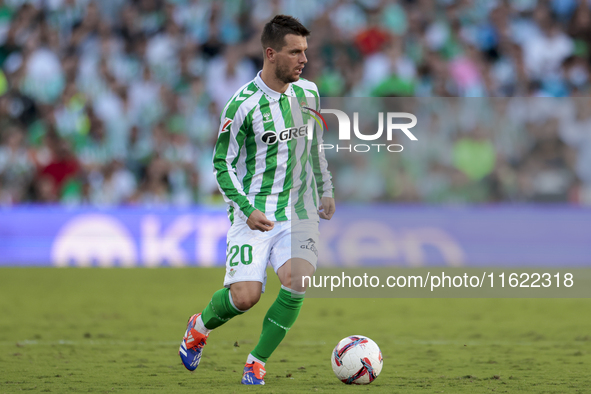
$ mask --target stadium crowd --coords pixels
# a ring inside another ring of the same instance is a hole
[[[220,199],[212,172],[211,159],[222,109],[228,99],[262,67],[260,32],[265,22],[278,12],[296,16],[312,31],[304,77],[316,82],[323,97],[440,97],[450,101],[455,113],[448,111],[444,99],[434,99],[427,109],[417,100],[416,111],[427,111],[430,121],[428,141],[408,155],[339,156],[328,153],[339,199],[354,201],[393,201],[441,203],[468,203],[541,201],[591,204],[591,102],[589,98],[591,46],[591,2],[583,0],[396,0],[224,0],[0,0],[0,204],[34,203],[180,205],[217,203]],[[481,111],[466,111],[477,103]]]

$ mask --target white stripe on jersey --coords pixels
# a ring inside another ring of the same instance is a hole
[[[287,163],[289,156],[289,149],[287,143],[279,143],[277,157],[277,167],[271,193],[271,195],[267,197],[265,209],[274,217],[274,214],[277,209],[279,193],[283,192],[287,167]],[[275,101],[270,103],[271,105],[273,120],[276,132],[279,133],[286,128],[285,122],[282,114],[279,102]]]
[[[269,146],[263,142],[260,138],[255,138],[256,149],[255,172],[254,172],[249,191],[249,195],[255,195],[260,192],[262,185],[263,177],[266,167],[266,160],[267,150]],[[258,132],[263,133],[264,127],[260,107],[257,107],[253,116],[253,126],[255,134]]]

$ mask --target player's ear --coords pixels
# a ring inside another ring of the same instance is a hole
[[[273,62],[275,61],[275,56],[276,52],[273,48],[269,47],[268,46],[265,50],[265,58],[270,61]]]

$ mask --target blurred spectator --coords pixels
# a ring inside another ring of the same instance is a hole
[[[57,139],[52,144],[51,161],[46,165],[38,170],[37,178],[40,185],[39,189],[43,197],[48,199],[48,201],[55,201],[65,196],[70,190],[66,187],[69,186],[69,181],[73,181],[78,174],[80,168],[78,160],[72,151],[68,140]]]
[[[456,141],[453,147],[453,160],[455,167],[470,179],[474,181],[478,181],[491,174],[495,166],[495,150],[491,141],[487,139],[486,134],[482,131],[477,129],[473,136],[462,137]]]
[[[223,108],[228,100],[243,85],[253,79],[256,72],[253,64],[248,59],[243,57],[242,50],[238,47],[228,46],[222,55],[217,56],[210,61],[207,72],[207,85],[208,93],[219,108]]]
[[[10,204],[22,201],[26,198],[27,189],[30,182],[32,181],[34,173],[34,166],[28,154],[24,143],[25,141],[23,131],[15,127],[13,127],[4,132],[5,138],[4,142],[0,147],[0,204]]]
[[[377,161],[357,155],[330,158],[340,197],[358,201],[398,200],[437,203],[523,201],[591,203],[591,104],[588,98],[591,85],[591,6],[588,1],[562,0],[463,1],[307,0],[51,0],[0,0],[0,203],[59,202],[110,205],[133,203],[185,205],[220,201],[210,163],[221,111],[237,89],[253,78],[262,64],[259,37],[263,24],[277,12],[298,16],[312,31],[304,77],[316,82],[325,101],[330,96],[385,97],[481,97],[467,101],[435,99],[425,102],[405,98],[406,110],[422,114],[425,144],[412,145],[404,155],[389,155]]]
[[[89,200],[92,204],[101,205],[119,205],[124,204],[130,201],[136,191],[136,181],[134,176],[129,170],[124,167],[123,163],[117,160],[111,160],[104,168],[102,172],[90,177],[91,182],[90,187],[91,187]]]

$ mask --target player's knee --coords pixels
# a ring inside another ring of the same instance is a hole
[[[278,274],[280,281],[282,285],[287,287],[291,287],[292,274],[291,270],[287,269],[288,270],[281,270],[281,272],[278,272]]]
[[[258,295],[252,295],[248,294],[250,295],[242,295],[237,298],[234,302],[235,306],[240,310],[245,311],[253,307],[258,302],[260,298],[260,294]]]
[[[283,271],[283,278],[280,278],[283,285],[293,290],[300,292],[306,291],[306,289],[315,271],[315,267],[307,261],[302,259],[294,260],[290,269]]]
[[[256,292],[249,289],[241,291],[232,292],[232,296],[233,302],[235,307],[240,310],[245,311],[253,307],[259,300],[261,295],[260,291]]]
[[[262,283],[258,282],[238,282],[230,285],[230,291],[233,305],[238,309],[242,311],[246,311],[256,304],[259,300],[261,296],[262,288]]]
[[[307,289],[310,280],[307,278],[311,278],[311,276],[309,275],[300,275],[293,277],[290,286],[286,286],[293,290],[299,292],[305,292]]]

